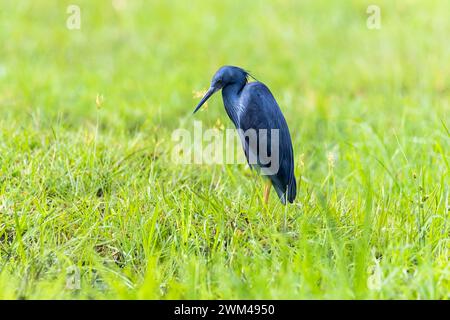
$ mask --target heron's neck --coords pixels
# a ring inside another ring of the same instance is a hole
[[[229,117],[235,125],[238,128],[238,121],[239,113],[241,112],[240,108],[239,103],[240,94],[242,90],[246,83],[234,83],[224,87],[222,90],[222,95],[224,103],[225,109]]]

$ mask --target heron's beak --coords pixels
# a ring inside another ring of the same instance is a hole
[[[211,96],[220,88],[210,87],[195,109],[193,113],[195,114],[200,108],[209,98]]]

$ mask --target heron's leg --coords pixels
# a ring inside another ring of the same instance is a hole
[[[272,184],[270,179],[269,178],[264,187],[264,202],[266,205],[268,204],[270,192]]]

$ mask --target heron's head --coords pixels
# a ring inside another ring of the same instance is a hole
[[[248,72],[241,68],[233,66],[223,66],[216,72],[211,81],[211,85],[208,90],[195,109],[194,113],[198,111],[200,108],[214,93],[228,85],[236,84],[240,84],[245,85],[247,82]]]

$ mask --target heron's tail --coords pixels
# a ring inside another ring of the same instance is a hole
[[[271,178],[272,182],[272,184],[277,193],[279,198],[283,205],[285,205],[287,201],[291,203],[295,200],[297,188],[296,187],[296,180],[294,176],[292,176],[288,185],[287,186],[280,183],[278,179],[277,178],[272,176]]]
[[[287,198],[290,203],[294,203],[292,202],[295,200],[297,191],[296,182],[296,180],[294,176],[293,176],[288,186],[287,191]]]

